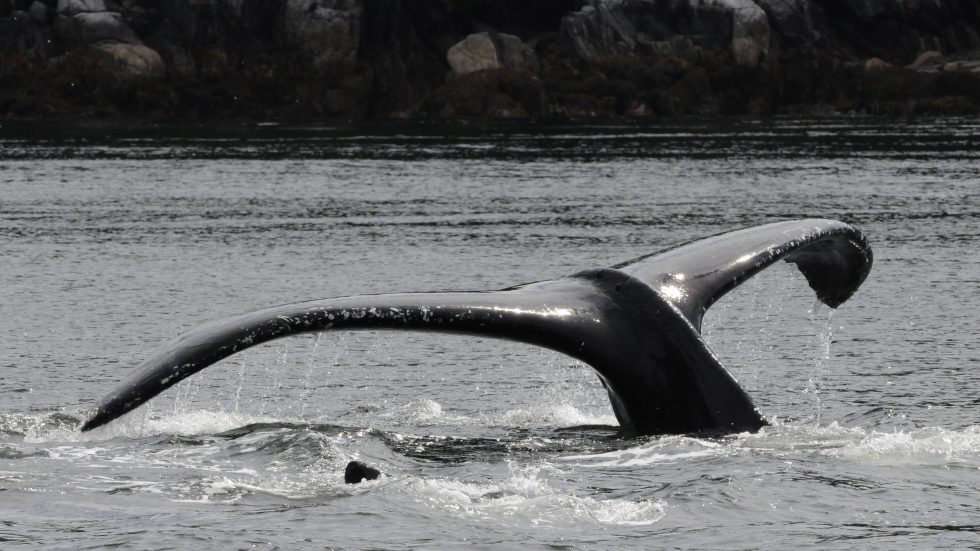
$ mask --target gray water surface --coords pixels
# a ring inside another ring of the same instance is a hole
[[[760,548],[959,548],[980,546],[980,344],[977,339],[980,278],[980,121],[951,119],[911,123],[837,118],[649,125],[183,129],[66,129],[3,125],[0,134],[0,547],[177,549],[194,548],[537,548],[541,549]],[[722,438],[620,437],[608,400],[590,368],[556,353],[490,339],[390,332],[336,333],[289,338],[248,350],[200,373],[120,421],[82,435],[79,420],[97,400],[159,346],[198,324],[271,305],[360,293],[499,288],[615,263],[695,238],[749,225],[802,217],[838,218],[861,227],[874,247],[875,265],[863,288],[836,312],[821,306],[791,264],[772,267],[731,293],[707,312],[704,334],[773,425],[759,432]],[[354,457],[380,467],[385,477],[359,486],[343,485],[342,467]]]

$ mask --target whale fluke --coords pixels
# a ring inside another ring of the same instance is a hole
[[[704,238],[625,262],[613,267],[641,280],[658,290],[674,303],[699,330],[704,312],[723,295],[763,269],[782,259],[797,265],[820,301],[835,309],[855,292],[869,273],[872,262],[871,250],[864,236],[850,225],[835,221],[811,219],[776,223],[746,228]]]
[[[851,225],[836,221],[813,219],[766,224],[704,238],[607,268],[588,270],[556,279],[527,284],[496,291],[362,295],[291,304],[258,311],[202,326],[181,336],[147,360],[101,401],[82,426],[83,432],[98,427],[130,411],[181,380],[230,355],[260,343],[290,335],[331,330],[392,329],[469,334],[513,340],[549,348],[579,359],[594,368],[607,391],[614,411],[625,432],[647,434],[726,433],[756,430],[767,424],[744,391],[717,360],[699,333],[704,311],[728,291],[777,260],[795,263],[823,303],[836,308],[853,294],[868,274],[873,257],[865,237]]]

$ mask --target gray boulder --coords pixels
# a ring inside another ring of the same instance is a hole
[[[614,54],[632,52],[635,47],[636,30],[624,10],[626,4],[640,2],[630,2],[626,0],[593,0],[592,4],[563,18],[560,25],[559,36],[564,48],[584,60],[594,59]]]
[[[538,68],[538,60],[533,48],[524,43],[520,38],[514,35],[499,33],[495,33],[491,35],[496,47],[499,60],[502,65],[507,68],[537,72]]]
[[[500,68],[502,65],[495,42],[487,32],[470,35],[450,48],[447,53],[447,60],[455,75],[462,75],[482,70]]]
[[[961,61],[956,61],[945,63],[941,69],[945,72],[980,72],[980,60],[959,60]]]
[[[450,47],[447,53],[447,60],[455,75],[462,75],[486,69],[506,68],[534,72],[538,71],[538,61],[533,49],[516,36],[502,33],[481,32],[469,35],[461,41]]]
[[[48,9],[43,3],[36,1],[29,6],[28,13],[33,21],[39,25],[43,25],[47,23],[48,17]]]
[[[944,67],[945,60],[941,52],[930,50],[920,54],[907,68],[922,72],[938,72]]]
[[[157,47],[157,51],[163,60],[169,74],[174,77],[182,79],[192,78],[198,75],[197,65],[192,55],[185,49],[172,43],[162,43]]]
[[[104,12],[83,12],[72,15],[59,15],[55,20],[54,30],[62,40],[70,44],[77,45],[89,44],[102,41],[139,44],[140,40],[133,31],[123,20],[120,13]]]
[[[106,8],[103,0],[59,0],[57,6],[57,13],[60,15],[74,15],[82,13],[105,12]]]
[[[709,2],[722,7],[731,11],[732,15],[731,40],[731,50],[738,65],[753,67],[768,57],[770,45],[770,30],[766,14],[753,0],[709,0]]]
[[[280,29],[287,43],[297,48],[312,61],[314,66],[323,67],[339,63],[351,63],[355,61],[358,52],[363,14],[363,3],[358,0],[286,0],[280,22]]]
[[[863,66],[864,71],[871,73],[890,70],[895,68],[895,66],[879,58],[871,58],[866,60]]]
[[[822,13],[819,7],[815,7],[810,0],[755,0],[755,2],[768,16],[772,30],[783,42],[793,45],[812,43],[821,38],[821,34],[816,27]]]
[[[153,79],[164,77],[166,70],[162,57],[154,50],[141,44],[107,43],[97,45],[91,48],[88,53],[92,60],[102,68],[116,77],[124,80]]]

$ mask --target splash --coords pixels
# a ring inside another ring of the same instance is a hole
[[[722,442],[679,436],[667,436],[630,448],[595,454],[573,455],[562,457],[562,461],[573,462],[581,466],[594,467],[617,467],[630,468],[667,463],[671,463],[725,455],[730,451]]]
[[[636,446],[595,454],[580,454],[561,457],[561,461],[589,468],[633,468],[654,465],[680,463],[695,463],[707,458],[736,456],[749,454],[766,456],[776,459],[806,458],[815,455],[849,460],[853,462],[880,465],[964,466],[980,468],[980,426],[975,425],[959,430],[931,427],[909,431],[883,432],[857,427],[844,427],[835,422],[824,426],[810,424],[788,423],[773,419],[773,424],[753,434],[745,433],[717,439],[705,439],[677,436],[660,437]]]
[[[601,525],[648,525],[656,523],[665,516],[666,506],[661,500],[632,500],[621,498],[597,499],[593,497],[582,497],[556,490],[547,481],[544,472],[554,469],[546,465],[520,466],[510,463],[510,478],[500,483],[478,483],[439,479],[412,479],[404,483],[404,491],[414,496],[418,502],[461,518],[480,520],[492,520],[501,524],[540,526],[566,526],[573,523],[589,522]]]
[[[943,466],[960,465],[980,467],[980,426],[976,425],[957,430],[938,427],[928,427],[907,431],[884,432],[858,427],[846,427],[834,422],[825,426],[804,425],[793,423],[783,423],[776,420],[771,427],[766,427],[755,434],[738,435],[727,444],[733,451],[760,453],[781,457],[811,453],[863,463],[879,465],[904,465]]]
[[[379,415],[379,420],[390,426],[414,426],[418,427],[440,425],[456,425],[466,422],[468,417],[446,413],[439,402],[429,399],[417,399],[389,409]]]
[[[191,410],[159,417],[151,417],[152,412],[148,410],[144,413],[133,413],[125,416],[112,423],[86,433],[79,432],[77,419],[72,423],[51,424],[40,420],[28,427],[24,441],[31,443],[60,442],[91,442],[121,438],[136,438],[159,434],[198,435],[219,433],[249,424],[282,421],[269,416],[240,414],[231,412],[204,410]]]
[[[549,350],[535,349],[535,371],[540,380],[534,382],[542,388],[532,403],[486,416],[485,422],[493,425],[528,428],[536,428],[544,426],[563,427],[586,425],[605,425],[618,426],[618,422],[611,410],[606,394],[590,366]]]
[[[618,422],[613,414],[609,413],[603,414],[590,411],[584,411],[575,405],[568,403],[540,403],[521,408],[506,411],[506,412],[487,420],[492,423],[499,425],[532,428],[547,426],[562,427],[584,425],[604,425],[617,426]]]
[[[953,430],[936,427],[928,427],[907,432],[901,431],[891,433],[869,432],[857,441],[846,444],[836,453],[841,457],[859,461],[868,461],[878,464],[958,464],[980,468],[980,425],[974,425],[961,430]]]

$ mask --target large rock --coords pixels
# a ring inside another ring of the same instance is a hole
[[[45,25],[48,21],[48,10],[46,5],[38,1],[34,1],[29,7],[28,12],[34,22],[39,25]]]
[[[178,80],[189,79],[198,76],[197,64],[193,56],[185,49],[177,45],[168,42],[160,45],[156,50],[163,60],[169,75]]]
[[[91,58],[100,68],[122,80],[151,79],[164,77],[166,70],[162,58],[156,51],[143,45],[118,43],[108,43],[94,46],[88,51]]]
[[[563,18],[560,27],[560,39],[565,49],[586,60],[598,58],[618,53],[632,52],[635,46],[636,29],[624,12],[626,1],[618,0],[616,1],[597,1],[581,10]]]
[[[817,26],[821,24],[823,11],[818,6],[814,6],[810,0],[755,0],[755,2],[767,15],[773,32],[783,44],[790,46],[813,43],[822,37],[821,33],[817,30]]]
[[[57,6],[57,13],[60,15],[74,15],[82,13],[106,12],[106,7],[103,0],[59,0]]]
[[[287,43],[299,49],[315,66],[320,68],[338,64],[350,64],[356,60],[360,39],[363,4],[358,0],[286,0],[280,23],[281,30]]]
[[[753,66],[768,56],[770,37],[770,30],[765,12],[752,0],[594,0],[592,4],[564,18],[560,30],[560,38],[566,50],[585,60],[591,60],[615,54],[638,52],[650,54],[686,56],[704,50],[728,49],[740,65]]]
[[[925,72],[939,72],[943,67],[946,61],[940,52],[930,50],[922,53],[907,67],[910,69]]]
[[[962,60],[945,63],[942,67],[943,72],[959,72],[957,71],[980,73],[980,60]]]
[[[863,66],[864,71],[870,73],[890,70],[895,68],[895,66],[879,58],[871,58],[866,60]]]
[[[518,36],[502,33],[481,32],[469,35],[463,40],[450,47],[447,53],[447,60],[455,75],[462,75],[486,69],[504,68],[529,71],[533,73],[538,70],[538,61],[533,49],[528,46]]]
[[[84,12],[73,15],[59,15],[55,20],[55,30],[60,38],[66,43],[74,45],[83,45],[103,41],[137,44],[141,42],[134,32],[123,20],[120,13],[104,12]]]
[[[495,44],[500,62],[506,68],[521,70],[526,70],[532,72],[537,72],[538,68],[538,59],[533,49],[522,41],[518,36],[502,33],[494,33],[491,36]]]
[[[753,67],[768,57],[770,45],[770,29],[766,14],[753,0],[709,0],[714,4],[730,10],[732,14],[731,41],[731,50],[738,65]]]
[[[502,67],[496,46],[489,33],[484,32],[470,35],[450,48],[447,53],[447,60],[455,75],[462,75],[486,69],[493,69]]]

